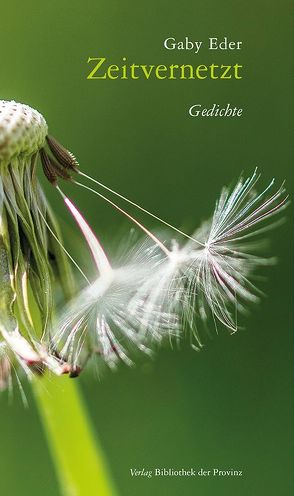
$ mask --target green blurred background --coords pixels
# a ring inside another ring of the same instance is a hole
[[[237,178],[242,170],[250,174],[258,164],[266,182],[276,175],[278,183],[286,178],[289,190],[292,178],[291,112],[290,1],[174,1],[152,0],[145,2],[111,0],[20,1],[1,2],[1,58],[0,97],[27,103],[45,114],[51,132],[77,156],[84,170],[175,224],[193,228],[210,215],[221,187]],[[289,208],[287,223],[271,234],[271,252],[279,257],[278,265],[267,270],[265,279],[258,283],[268,296],[243,320],[247,327],[231,337],[223,328],[211,339],[201,353],[195,353],[184,341],[181,350],[161,350],[154,361],[143,360],[133,369],[121,367],[118,373],[105,372],[99,380],[90,373],[81,377],[82,389],[95,429],[101,440],[118,487],[123,496],[177,495],[223,496],[288,495],[293,484],[293,417],[292,250]],[[28,389],[30,408],[25,411],[17,392],[11,406],[4,395],[0,400],[1,438],[0,495],[59,496],[56,478],[34,402]],[[114,64],[126,56],[129,62],[150,64],[193,63],[240,63],[244,65],[244,78],[240,81],[86,81],[88,56],[105,56]],[[112,252],[122,232],[127,232],[129,225],[99,199],[65,186]],[[203,48],[200,55],[168,52],[161,46],[167,36],[205,40],[211,35],[243,41],[243,50],[236,53],[211,53]],[[129,468],[189,467],[243,470],[243,478],[131,478]],[[195,102],[208,106],[229,103],[245,109],[242,119],[209,118],[189,119],[186,109]],[[56,192],[44,185],[67,234],[71,235],[73,227]],[[154,223],[146,218],[147,225],[154,228]]]

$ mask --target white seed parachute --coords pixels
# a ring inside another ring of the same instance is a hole
[[[248,178],[240,177],[235,187],[223,187],[211,218],[190,234],[183,231],[111,188],[81,171],[75,156],[49,134],[46,122],[40,113],[24,104],[0,100],[0,366],[0,390],[11,386],[11,372],[15,370],[18,384],[18,370],[22,369],[28,377],[48,369],[57,374],[69,373],[74,378],[92,355],[98,357],[113,369],[121,360],[131,366],[136,351],[149,354],[163,341],[181,340],[185,329],[189,329],[193,348],[200,349],[203,341],[200,322],[209,327],[210,316],[214,326],[220,324],[234,332],[239,328],[238,315],[252,302],[257,302],[262,294],[254,282],[254,275],[259,268],[273,263],[273,258],[265,258],[260,252],[264,233],[279,223],[273,218],[287,206],[287,198],[283,184],[275,190],[273,179],[267,187],[256,192],[260,175],[257,170]],[[60,180],[82,187],[114,208],[142,233],[142,238],[131,246],[120,246],[118,251],[125,254],[110,260],[108,254],[80,211],[58,185]],[[61,196],[68,210],[75,220],[87,244],[93,260],[93,275],[86,274],[64,246],[59,226],[38,181],[36,173],[39,157],[44,174]],[[141,216],[149,215],[166,230],[157,235],[133,215],[132,209],[137,209]],[[30,309],[30,298],[33,298],[40,317],[40,330],[36,330]],[[79,270],[85,283],[77,289],[73,279],[70,262]],[[62,295],[62,306],[57,310],[55,298],[56,288]],[[122,208],[121,202],[125,203],[131,211]]]

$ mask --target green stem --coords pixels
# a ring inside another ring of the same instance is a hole
[[[86,410],[79,392],[77,383],[65,376],[57,377],[47,373],[44,377],[33,379],[33,390],[55,465],[63,496],[87,496],[91,495],[104,496],[113,496],[117,494],[111,482],[102,451],[92,430]]]

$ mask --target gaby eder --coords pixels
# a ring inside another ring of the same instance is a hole
[[[191,50],[195,49],[194,52],[197,53],[199,52],[203,44],[203,41],[194,41],[190,40],[188,36],[186,36],[183,41],[178,41],[173,37],[166,38],[164,41],[164,47],[168,50]],[[216,37],[210,37],[208,41],[208,50],[240,50],[242,45],[242,41],[229,41],[228,37],[225,36],[221,41]]]

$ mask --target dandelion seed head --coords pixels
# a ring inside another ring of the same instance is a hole
[[[11,380],[4,377],[8,369],[7,362],[17,378],[17,382],[21,388],[18,370],[22,371],[30,379],[34,373],[39,373],[46,368],[58,373],[66,373],[65,364],[51,352],[50,339],[52,316],[55,305],[55,289],[61,286],[66,297],[73,294],[74,284],[70,266],[64,251],[59,227],[38,180],[37,174],[38,156],[45,144],[48,131],[46,121],[40,113],[26,105],[12,101],[0,101],[0,287],[0,345],[2,352],[0,371],[2,386]],[[34,317],[32,317],[32,307],[34,307]]]
[[[0,160],[9,163],[14,156],[22,154],[25,155],[31,155],[37,152],[44,144],[48,129],[45,119],[38,111],[24,104],[18,103],[14,101],[8,101],[0,100]]]
[[[273,263],[273,257],[267,258],[260,255],[262,235],[277,224],[272,218],[288,205],[284,185],[274,190],[274,179],[260,193],[256,192],[260,175],[257,170],[248,178],[240,177],[234,188],[224,187],[216,203],[213,215],[191,235],[186,233],[112,189],[82,172],[75,156],[48,133],[46,121],[40,113],[26,105],[0,100],[0,386],[0,390],[10,386],[13,372],[22,392],[18,373],[19,369],[29,378],[48,369],[56,375],[67,374],[75,378],[92,356],[114,369],[120,361],[132,366],[134,354],[138,351],[149,354],[164,340],[180,340],[186,327],[190,330],[193,349],[201,349],[202,341],[198,328],[199,320],[209,327],[209,315],[216,327],[219,321],[233,333],[238,329],[238,314],[246,310],[248,304],[257,302],[262,294],[254,283],[255,270]],[[143,235],[139,242],[129,244],[119,243],[117,256],[112,260],[82,213],[60,186],[61,181],[69,182],[94,194],[124,216]],[[72,216],[88,246],[93,265],[93,272],[87,276],[64,246],[59,226],[38,180],[37,171],[39,165]],[[156,234],[147,228],[142,221],[113,201],[113,195],[137,210],[169,228],[168,232]],[[77,268],[85,281],[84,286],[78,288],[74,280],[70,263]],[[61,304],[57,319],[52,318],[57,309],[56,292],[62,288]],[[108,192],[103,194],[83,182],[89,181]],[[32,306],[38,315],[36,320],[32,314]]]

